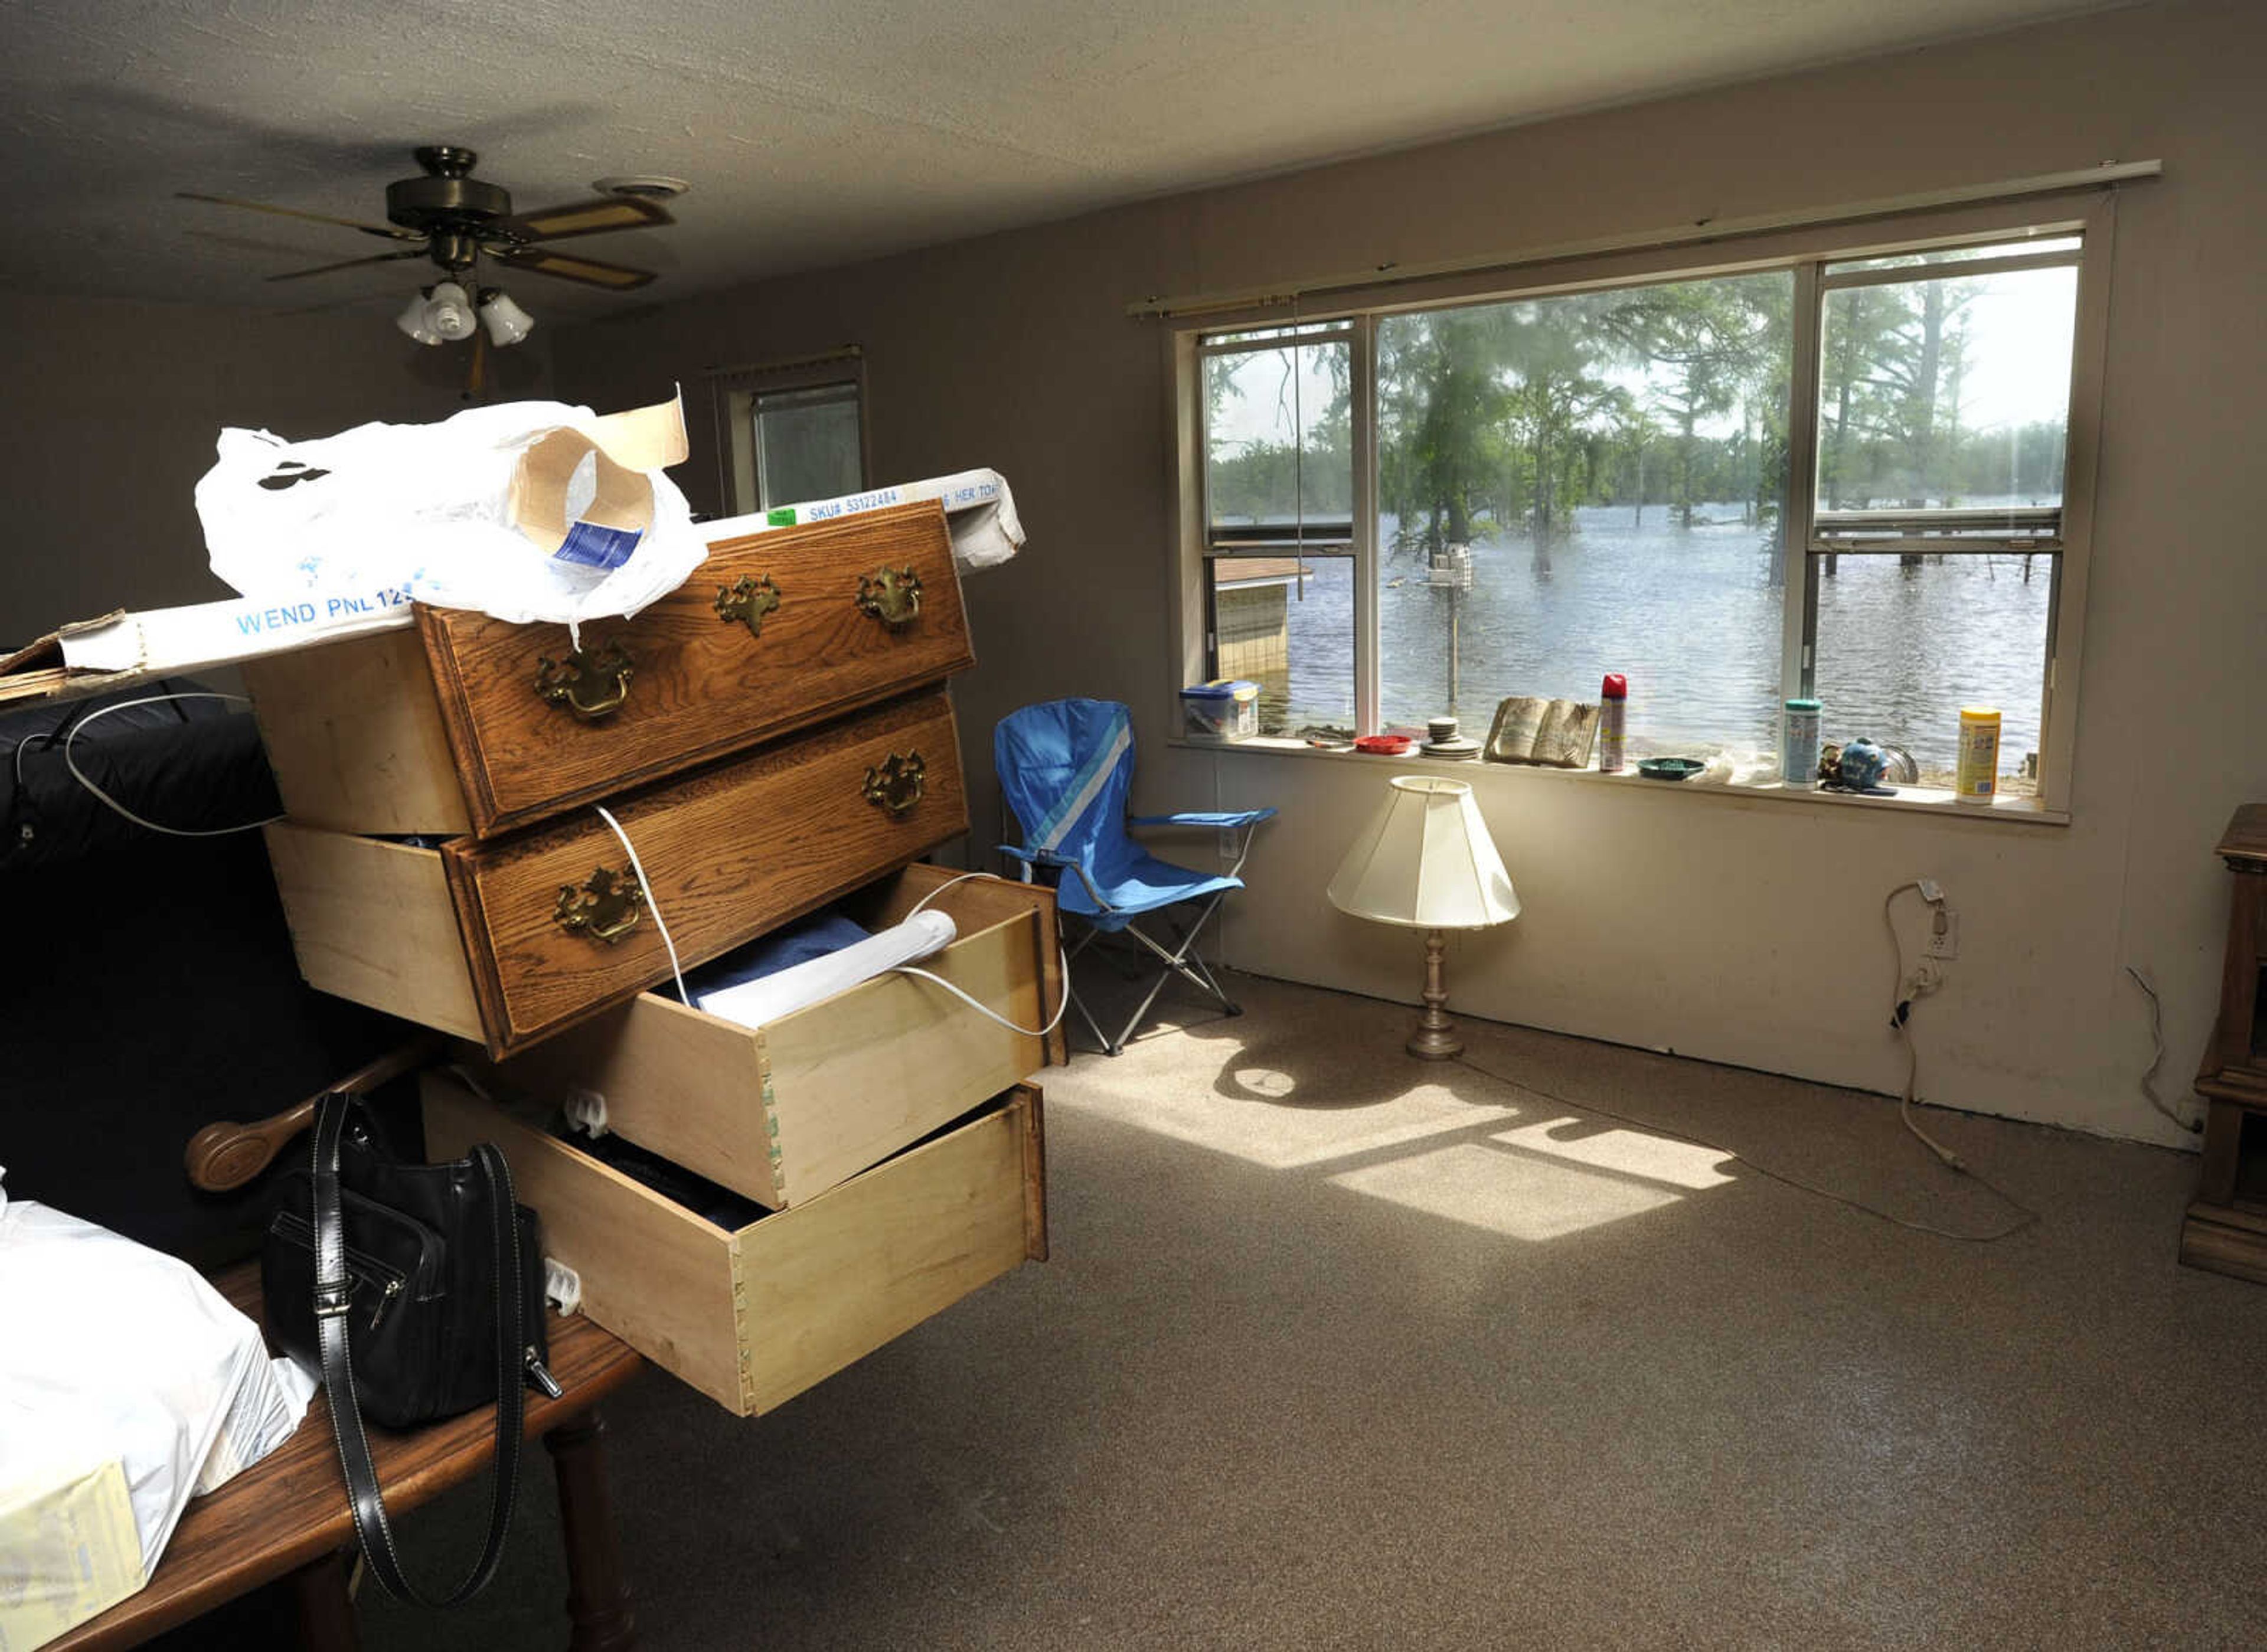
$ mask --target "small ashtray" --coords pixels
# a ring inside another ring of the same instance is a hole
[[[1646,778],[1674,782],[1681,782],[1702,771],[1706,766],[1703,760],[1679,757],[1641,759],[1636,765],[1637,772]]]

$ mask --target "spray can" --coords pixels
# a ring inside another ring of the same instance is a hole
[[[1622,673],[1609,673],[1603,679],[1600,722],[1598,731],[1598,770],[1604,774],[1620,773],[1625,766],[1626,745],[1626,679]]]
[[[1995,797],[1998,757],[2002,723],[2002,712],[1993,708],[1965,707],[1960,710],[1955,794],[1957,803],[1990,804]]]
[[[1816,778],[1819,760],[1823,709],[1820,700],[1807,698],[1794,698],[1784,701],[1779,764],[1782,784],[1788,787],[1809,787]]]

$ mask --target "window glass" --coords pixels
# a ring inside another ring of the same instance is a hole
[[[859,491],[863,484],[858,390],[854,383],[760,393],[753,398],[750,417],[762,508],[830,498]]]
[[[1606,672],[1630,679],[1630,747],[1640,755],[1771,742],[1779,697],[1793,280],[1779,272],[1386,316],[1377,321],[1376,409],[1381,714],[1387,725],[1414,725],[1451,713],[1478,735],[1504,696],[1537,694],[1595,701]]]
[[[1830,261],[1823,267],[1829,277],[1843,272],[1944,265],[2016,255],[2075,252],[2081,246],[2081,238],[2075,235],[2048,236],[2041,235],[2015,242],[1998,241],[1876,257]]]
[[[1324,731],[1349,737],[1354,732],[1354,563],[1351,556],[1305,554],[1208,559],[1213,635],[1213,675],[1259,683],[1258,723],[1262,735],[1292,738]]]
[[[2018,509],[2059,505],[2062,495],[2078,270],[2071,265],[1830,289],[1823,294],[1816,498],[1820,511]]]
[[[2018,553],[1920,557],[1891,553],[1819,557],[1816,687],[1824,738],[1838,744],[1862,736],[1911,754],[1920,785],[1948,789],[1953,783],[1960,710],[1966,706],[2000,710],[1999,796],[2035,795],[2043,709],[2044,657],[2054,582],[2051,554]]]
[[[1343,542],[1349,537],[1353,496],[1350,392],[1351,340],[1342,334],[1205,355],[1203,363],[1207,536],[1214,540],[1290,541],[1303,525],[1307,543],[1320,536]]]

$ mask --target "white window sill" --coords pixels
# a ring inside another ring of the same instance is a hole
[[[1173,737],[1167,745],[1192,752],[1258,753],[1360,764],[1375,767],[1414,766],[1442,774],[1515,775],[1555,782],[1629,788],[1656,794],[1677,794],[1779,805],[1921,812],[1944,819],[2036,826],[2068,826],[2072,816],[2031,798],[2002,798],[1989,805],[1959,804],[1949,790],[1901,785],[1893,797],[1880,797],[1784,786],[1777,782],[1757,785],[1704,785],[1691,782],[1653,781],[1632,772],[1604,775],[1595,768],[1570,769],[1530,765],[1427,758],[1414,751],[1399,758],[1323,749],[1296,740],[1256,738],[1234,742]]]

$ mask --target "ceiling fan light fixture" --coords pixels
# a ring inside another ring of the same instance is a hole
[[[500,348],[514,345],[525,340],[536,324],[534,319],[507,294],[497,288],[482,290],[479,297],[478,313],[491,342]]]
[[[606,177],[594,180],[591,187],[599,195],[614,195],[656,201],[673,199],[688,193],[693,186],[688,181],[671,176],[653,174]]]
[[[444,341],[442,336],[429,327],[427,321],[428,300],[422,291],[412,295],[403,310],[396,317],[396,325],[400,331],[422,345],[437,346]]]
[[[471,299],[460,284],[446,280],[431,288],[423,311],[426,327],[443,340],[456,341],[470,337],[478,326]]]

